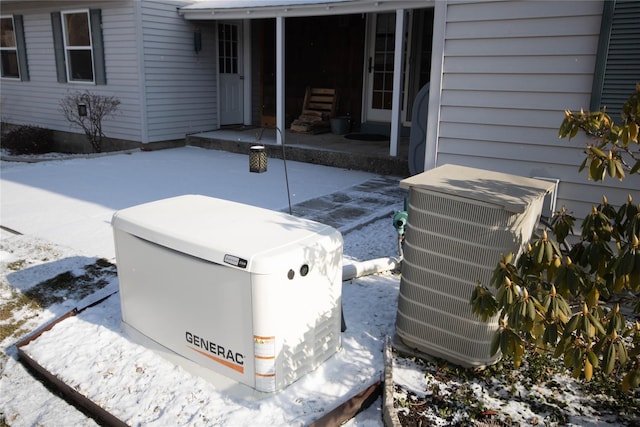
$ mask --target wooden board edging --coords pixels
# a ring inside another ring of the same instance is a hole
[[[50,330],[59,323],[71,317],[75,316],[79,313],[102,302],[117,292],[114,292],[87,306],[80,309],[75,308],[62,315],[38,329],[33,333],[17,342],[18,360],[29,370],[31,370],[41,376],[44,381],[61,395],[65,401],[74,406],[95,420],[98,424],[111,427],[124,427],[128,425],[80,393],[53,374],[24,352],[22,348],[38,338],[44,333]]]

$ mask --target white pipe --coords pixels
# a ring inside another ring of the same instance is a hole
[[[343,265],[343,270],[342,281],[348,281],[360,277],[392,270],[399,268],[401,262],[401,258],[391,257],[386,258],[381,258],[349,264]]]

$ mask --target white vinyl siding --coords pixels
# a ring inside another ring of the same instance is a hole
[[[71,125],[65,120],[59,107],[60,100],[68,94],[78,90],[89,90],[93,93],[117,97],[121,102],[115,117],[109,117],[103,121],[104,132],[108,137],[141,142],[142,126],[139,66],[136,33],[137,22],[134,5],[136,1],[111,1],[109,2],[92,2],[91,7],[97,9],[101,8],[106,72],[109,84],[99,86],[75,82],[58,83],[56,72],[56,65],[53,47],[51,13],[77,9],[86,5],[86,1],[74,4],[67,2],[47,2],[34,5],[9,3],[3,6],[3,11],[10,7],[22,14],[29,64],[30,82],[13,81],[2,81],[2,119],[9,123],[40,126],[59,131],[81,133],[81,129]]]
[[[176,8],[184,2],[154,2],[144,1],[142,5],[143,54],[144,60],[148,140],[150,142],[184,138],[186,134],[218,128],[217,103],[214,21],[210,21],[200,26],[187,21],[176,12]],[[194,47],[194,32],[199,28],[202,34],[202,50],[196,54]]]
[[[91,9],[100,9],[102,21],[102,33],[105,57],[106,85],[96,85],[85,82],[58,82],[54,49],[51,13],[86,9],[87,1],[18,3],[3,4],[3,14],[22,14],[29,62],[30,82],[3,79],[1,111],[3,121],[15,124],[36,125],[60,131],[82,133],[80,129],[67,123],[59,108],[60,101],[66,94],[79,90],[89,90],[93,93],[116,97],[122,102],[115,116],[106,118],[103,124],[106,137],[147,143],[151,142],[183,139],[186,134],[217,128],[214,22],[202,26],[203,50],[196,54],[193,45],[193,35],[196,25],[183,19],[175,8],[185,2],[179,1],[115,0],[91,3]]]
[[[438,126],[437,165],[452,163],[527,176],[558,178],[560,183],[557,207],[565,205],[579,217],[583,216],[593,204],[599,203],[603,194],[607,194],[611,203],[622,204],[629,192],[638,194],[639,180],[631,178],[620,184],[610,179],[598,184],[586,181],[586,173],[578,173],[585,138],[581,135],[570,142],[558,139],[558,129],[564,117],[564,110],[588,109],[597,50],[603,5],[601,1],[588,1],[577,3],[573,1],[491,1],[487,2],[449,2],[446,6],[446,19],[442,68],[440,120]]]

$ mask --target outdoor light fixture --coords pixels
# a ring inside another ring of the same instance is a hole
[[[194,31],[194,51],[197,53],[201,51],[202,49],[202,34],[200,30],[196,30],[198,31]]]
[[[78,103],[77,106],[78,111],[78,115],[81,117],[86,117],[87,115],[87,105],[84,103]]]
[[[250,147],[249,159],[250,167],[250,172],[255,173],[262,173],[267,171],[267,157],[264,145],[257,145]]]

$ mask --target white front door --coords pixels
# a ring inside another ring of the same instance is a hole
[[[365,121],[382,122],[391,122],[391,116],[393,85],[395,32],[395,13],[382,13],[369,15],[368,36],[368,51],[366,76],[365,109]]]
[[[219,98],[220,110],[220,125],[239,124],[243,123],[243,100],[244,96],[243,89],[244,82],[242,58],[242,23],[220,22],[218,25],[218,58],[220,90]]]

